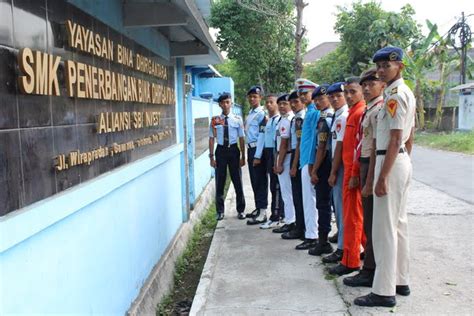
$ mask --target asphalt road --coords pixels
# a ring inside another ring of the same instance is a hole
[[[413,166],[413,178],[431,187],[474,205],[474,156],[470,155],[431,149],[425,147],[415,146],[413,150],[412,158]]]

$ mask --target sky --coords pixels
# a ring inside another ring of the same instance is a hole
[[[427,31],[425,20],[428,19],[433,23],[437,24],[441,34],[446,33],[449,29],[461,16],[461,12],[464,11],[465,15],[474,14],[474,1],[464,0],[414,0],[408,1],[384,0],[380,0],[383,10],[398,12],[406,3],[410,3],[416,12],[415,17],[419,24],[423,26],[422,31],[425,35]],[[335,34],[333,29],[336,19],[337,6],[351,5],[352,1],[344,0],[305,0],[309,4],[304,11],[303,20],[307,30],[306,36],[309,41],[308,50],[323,42],[332,41],[339,41],[339,36]],[[474,16],[470,16],[467,21],[474,32]],[[362,2],[369,2],[365,0]]]

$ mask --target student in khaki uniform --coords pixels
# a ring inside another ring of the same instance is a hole
[[[401,75],[404,65],[402,61],[403,51],[397,47],[386,47],[374,53],[373,60],[376,64],[378,77],[388,85],[384,92],[384,105],[377,116],[376,139],[376,160],[375,167],[374,208],[372,234],[376,267],[372,290],[370,294],[355,299],[354,304],[362,306],[380,306],[391,307],[396,305],[395,294],[406,296],[410,294],[408,273],[409,267],[409,253],[407,215],[406,206],[408,190],[412,174],[412,166],[409,154],[411,153],[415,121],[415,99],[413,93],[404,82]]]
[[[372,239],[373,198],[373,172],[369,173],[370,164],[375,164],[375,155],[371,158],[374,141],[374,134],[373,129],[376,123],[377,115],[383,104],[383,91],[385,84],[378,78],[375,67],[368,70],[361,75],[360,83],[362,87],[365,101],[367,102],[367,107],[363,115],[358,134],[357,141],[356,161],[360,163],[360,180],[362,189],[363,222],[364,232],[367,238],[364,249],[365,254],[363,268],[359,273],[354,276],[346,277],[343,281],[345,285],[352,286],[364,286],[371,287],[373,280],[375,269],[375,261],[373,252]]]

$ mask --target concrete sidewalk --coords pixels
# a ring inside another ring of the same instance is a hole
[[[218,224],[191,311],[190,315],[238,315],[361,314],[385,314],[396,311],[405,314],[473,314],[473,277],[472,272],[473,232],[473,206],[418,182],[414,182],[410,193],[409,210],[410,215],[412,295],[408,297],[397,296],[398,305],[395,309],[379,308],[362,308],[352,305],[355,297],[369,292],[370,288],[350,288],[342,284],[342,277],[334,279],[327,276],[319,257],[309,256],[306,251],[297,251],[293,247],[301,241],[282,240],[279,235],[267,230],[262,230],[236,218],[234,190],[231,185],[226,201],[226,218]],[[246,195],[247,212],[253,209],[254,204],[247,166],[243,168],[244,191]]]

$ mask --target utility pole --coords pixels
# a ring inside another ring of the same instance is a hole
[[[459,34],[461,45],[461,50],[460,77],[460,84],[465,84],[466,80],[466,69],[467,43],[465,43],[465,40],[467,36],[467,31],[465,27],[464,28],[465,22],[465,17],[464,12],[462,12],[461,25],[460,34]]]

